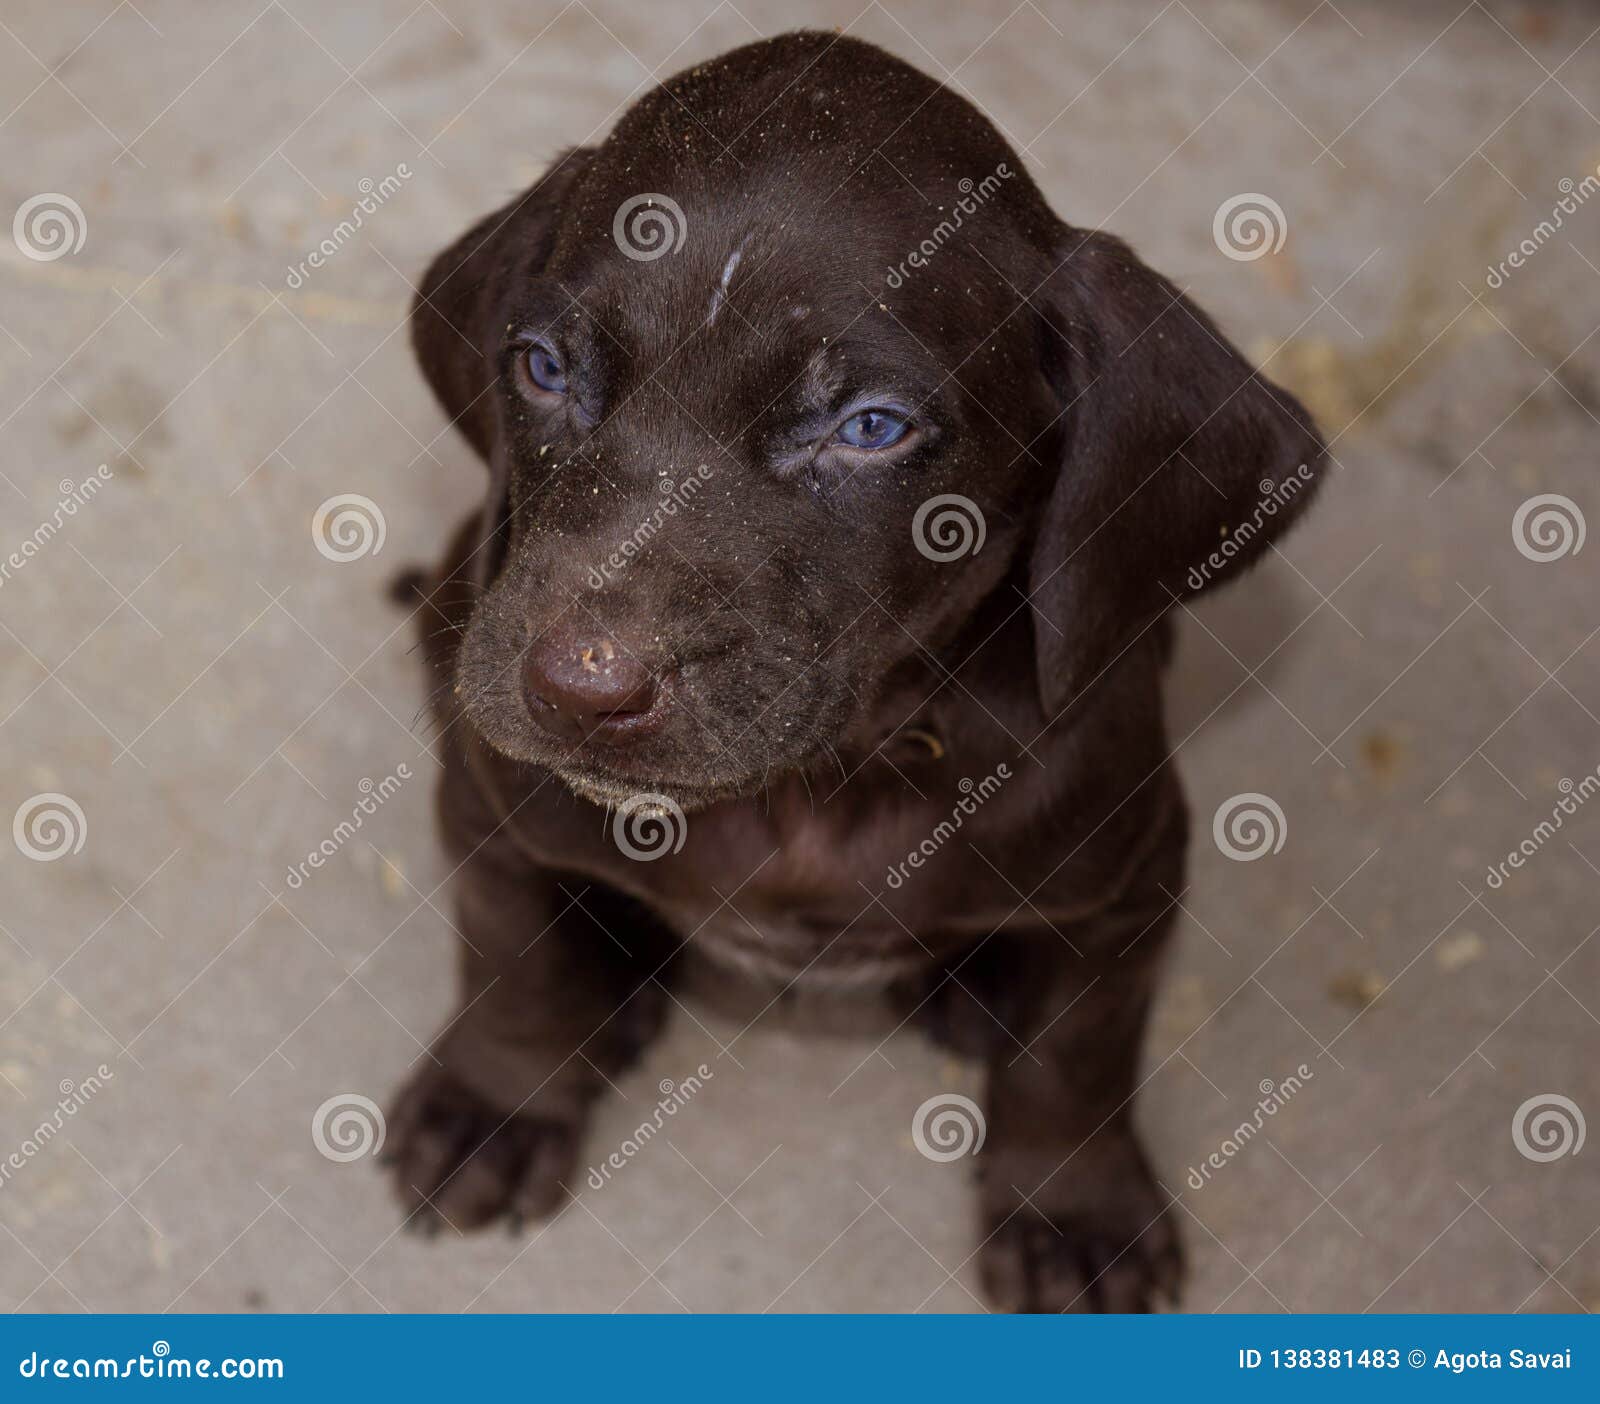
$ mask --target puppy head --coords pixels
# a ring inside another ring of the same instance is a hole
[[[654,791],[689,807],[749,791],[844,744],[870,746],[907,719],[878,715],[886,680],[909,668],[941,670],[981,605],[1001,591],[1034,617],[1038,701],[1050,716],[1063,709],[1166,606],[1197,588],[1191,574],[1262,489],[1317,461],[1315,437],[1299,405],[1254,377],[1206,319],[1114,241],[1061,225],[991,124],[960,97],[874,47],[832,35],[798,34],[750,46],[676,77],[634,106],[600,148],[567,152],[535,187],[470,230],[429,268],[414,314],[414,343],[427,378],[492,475],[475,569],[483,590],[459,652],[459,691],[478,730],[502,752],[552,768],[578,792],[603,802]],[[1303,504],[1306,491],[1226,563],[1236,570]]]

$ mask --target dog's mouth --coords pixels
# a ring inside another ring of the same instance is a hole
[[[644,796],[660,796],[687,813],[729,800],[751,798],[779,778],[819,765],[843,733],[858,702],[850,687],[824,688],[815,675],[796,674],[765,656],[722,647],[672,648],[662,639],[654,657],[636,642],[642,628],[613,634],[596,626],[569,639],[555,627],[534,631],[531,644],[480,602],[456,658],[457,695],[477,734],[496,754],[549,772],[577,797],[600,806],[620,806]]]
[[[491,749],[506,758],[546,770],[577,797],[602,807],[634,806],[656,798],[687,814],[724,801],[749,798],[778,778],[819,763],[822,747],[808,753],[790,745],[781,747],[747,737],[744,745],[722,751],[698,725],[692,736],[680,736],[672,718],[636,723],[627,719],[603,740],[594,737],[568,742],[549,736],[524,716],[508,715],[509,708],[492,705],[481,709],[468,704],[476,732]]]

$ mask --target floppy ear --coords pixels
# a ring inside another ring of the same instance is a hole
[[[542,270],[554,246],[559,210],[591,158],[590,149],[576,147],[563,153],[534,185],[503,207],[480,220],[431,262],[412,307],[411,343],[424,376],[443,410],[490,468],[490,482],[477,545],[470,558],[474,580],[487,586],[503,559],[508,521],[508,468],[498,434],[499,402],[493,391],[505,321],[503,314],[506,295]]]
[[[495,406],[491,390],[496,376],[497,352],[505,329],[499,310],[507,290],[542,270],[553,247],[560,205],[588,164],[591,151],[575,147],[563,153],[530,189],[479,221],[431,261],[412,307],[411,343],[423,373],[445,413],[486,461],[491,457]]]
[[[1033,609],[1040,698],[1048,717],[1060,713],[1169,607],[1245,569],[1309,502],[1321,470],[1324,448],[1309,414],[1295,399],[1255,373],[1204,314],[1114,237],[1067,229],[1056,256],[1063,260],[1043,289],[1047,371],[1062,397],[1060,467],[1032,548],[1029,587]]]

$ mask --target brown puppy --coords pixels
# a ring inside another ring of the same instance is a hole
[[[458,867],[463,1007],[395,1108],[390,1137],[402,1193],[421,1227],[548,1213],[573,1177],[589,1103],[657,1030],[666,988],[696,970],[715,989],[874,991],[989,1067],[982,1172],[983,1279],[996,1303],[1020,1309],[1141,1309],[1178,1285],[1180,1245],[1131,1123],[1141,1032],[1184,861],[1186,814],[1163,731],[1159,692],[1169,606],[1248,564],[1309,499],[1323,450],[1301,405],[1255,375],[1203,314],[1115,239],[1062,224],[992,125],[959,96],[872,46],[808,32],[751,45],[680,75],[634,105],[601,146],[566,153],[533,188],[478,224],[432,263],[414,311],[414,346],[429,384],[491,472],[485,509],[464,526],[421,611],[450,758],[441,793],[442,826]],[[1269,495],[1276,506],[1218,571],[1206,561]]]

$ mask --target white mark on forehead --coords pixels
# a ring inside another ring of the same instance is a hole
[[[711,296],[705,325],[710,326],[714,323],[722,307],[726,302],[732,278],[741,260],[746,239],[732,252],[726,262],[719,280]]]

